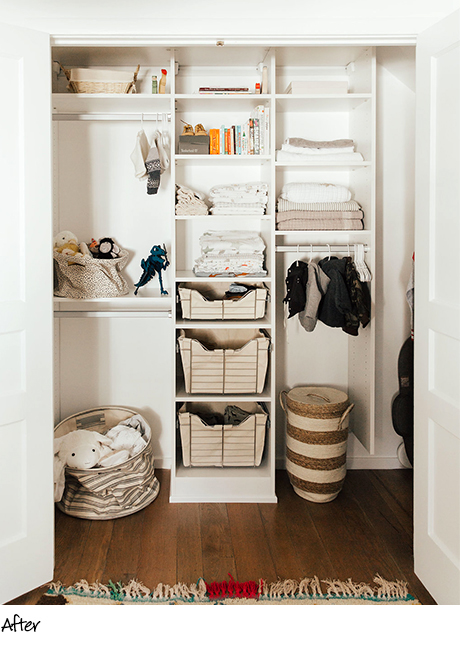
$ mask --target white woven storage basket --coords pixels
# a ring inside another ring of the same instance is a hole
[[[205,467],[210,466],[224,467],[247,466],[252,467],[260,465],[263,454],[268,414],[260,404],[248,402],[240,405],[242,409],[248,413],[248,417],[238,424],[208,424],[205,419],[208,414],[218,413],[223,415],[226,403],[214,403],[212,407],[205,404],[185,403],[178,412],[178,419],[181,438],[183,463],[184,467],[195,466]]]
[[[160,485],[154,473],[154,459],[151,441],[151,432],[148,423],[142,418],[145,430],[144,437],[147,443],[143,450],[123,463],[109,467],[97,467],[90,469],[65,468],[65,486],[62,498],[56,505],[60,510],[68,515],[84,519],[103,520],[118,518],[132,514],[146,507],[158,496]],[[105,407],[87,410],[68,417],[55,427],[54,436],[58,438],[77,429],[84,429],[104,434],[121,422],[139,414],[134,410],[115,407]]]
[[[136,89],[135,85],[140,67],[139,65],[135,72],[118,71],[108,70],[100,70],[89,68],[77,68],[65,69],[61,64],[61,68],[64,72],[69,82],[67,89],[72,92],[77,93],[97,93],[122,94],[135,93]]]
[[[178,340],[184,375],[186,393],[224,393],[228,394],[247,393],[261,393],[264,389],[270,345],[270,338],[263,330],[225,329],[181,330]]]
[[[191,286],[183,284],[178,287],[178,293],[183,319],[200,320],[255,320],[265,317],[266,305],[269,293],[266,286],[262,284],[249,291],[241,297],[235,300],[224,298],[225,288],[221,289],[204,283]],[[227,289],[229,284],[223,284]]]

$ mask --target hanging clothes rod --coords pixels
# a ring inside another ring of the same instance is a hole
[[[369,252],[371,248],[367,245],[364,245],[360,243],[349,243],[351,244],[314,245],[296,245],[276,246],[276,252],[296,253],[321,252],[336,252],[341,253],[346,252],[353,253],[353,247],[356,245],[361,245],[364,252]]]
[[[153,113],[111,113],[53,113],[53,121],[82,120],[92,120],[123,121],[121,120],[132,121],[136,121],[143,120],[148,121],[171,122],[171,113],[151,112]]]

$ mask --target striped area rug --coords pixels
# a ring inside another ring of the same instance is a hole
[[[409,594],[407,584],[401,581],[391,582],[375,575],[374,584],[356,583],[349,579],[345,581],[333,580],[319,580],[318,576],[297,580],[280,580],[276,582],[268,583],[264,580],[241,582],[235,581],[229,574],[229,580],[208,583],[202,578],[195,584],[178,583],[172,586],[159,583],[152,591],[138,581],[132,580],[126,585],[110,582],[106,585],[99,583],[89,584],[86,580],[82,580],[70,587],[64,587],[59,582],[51,584],[47,593],[40,598],[37,605],[231,605],[417,605],[421,603]]]

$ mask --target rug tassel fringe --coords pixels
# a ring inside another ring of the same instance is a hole
[[[91,584],[83,579],[68,588],[64,587],[60,581],[49,584],[49,592],[56,594],[75,593],[84,596],[110,598],[122,600],[146,600],[161,601],[178,599],[192,601],[206,601],[223,597],[241,597],[279,600],[289,598],[305,597],[312,598],[318,597],[323,598],[331,597],[388,600],[410,600],[407,583],[403,581],[387,581],[377,573],[373,580],[375,587],[365,583],[352,582],[351,578],[345,581],[334,579],[320,580],[317,576],[300,580],[287,579],[269,583],[262,579],[257,582],[235,582],[231,576],[229,582],[215,582],[208,584],[201,577],[197,583],[187,584],[180,582],[172,586],[160,583],[152,591],[138,580],[131,580],[126,585],[111,583],[109,587],[97,581]],[[326,586],[323,592],[322,582]]]

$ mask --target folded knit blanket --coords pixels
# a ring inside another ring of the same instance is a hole
[[[288,152],[297,153],[301,153],[313,155],[325,155],[335,153],[354,153],[354,147],[353,143],[348,146],[322,147],[310,147],[294,145],[284,142],[281,147],[281,150]]]
[[[297,202],[293,202],[279,197],[277,204],[277,212],[290,211],[362,211],[362,209],[358,202],[351,200],[344,202],[326,202],[322,203],[314,202],[305,202],[301,203]]]
[[[327,141],[319,141],[309,140],[297,137],[292,138],[287,138],[285,143],[293,146],[311,148],[341,148],[354,146],[353,140],[349,139],[343,139]]]
[[[250,207],[243,205],[237,207],[235,206],[228,207],[222,206],[215,206],[210,208],[211,214],[219,214],[242,215],[265,215],[265,207],[261,206],[256,206]]]
[[[301,211],[294,210],[290,211],[277,212],[276,216],[276,222],[280,223],[294,219],[309,221],[307,220],[362,220],[364,216],[363,211]]]
[[[321,155],[315,154],[305,153],[289,152],[285,150],[276,150],[276,161],[283,161],[309,162],[328,161],[363,161],[363,156],[357,152],[342,152],[322,154]],[[327,150],[333,150],[332,148]]]
[[[208,215],[209,211],[207,205],[204,203],[177,203],[175,207],[175,211],[176,215]]]
[[[231,194],[235,192],[250,193],[268,193],[268,184],[260,182],[255,182],[253,183],[238,183],[223,185],[217,185],[211,188],[210,193],[211,197],[221,194]]]
[[[363,230],[363,221],[359,219],[342,220],[328,219],[321,220],[321,219],[314,220],[300,219],[291,219],[278,224],[276,229],[285,231],[287,230],[291,231],[295,230],[304,231],[331,230]]]
[[[280,197],[295,202],[345,202],[351,200],[352,196],[350,191],[345,187],[333,184],[313,183],[287,183],[282,189]]]

